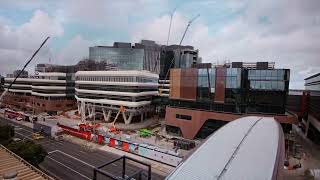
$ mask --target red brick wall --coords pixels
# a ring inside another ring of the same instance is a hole
[[[76,108],[76,101],[74,100],[66,100],[68,99],[62,100],[52,100],[40,99],[33,96],[19,95],[15,95],[11,93],[7,93],[5,97],[4,98],[3,104],[4,104],[23,110],[32,110],[34,109],[36,113],[48,111],[49,112],[63,111],[70,110]],[[34,101],[34,105],[32,104]]]

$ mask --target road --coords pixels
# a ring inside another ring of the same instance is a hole
[[[48,153],[48,155],[45,159],[40,165],[40,168],[53,177],[57,179],[72,180],[70,179],[85,180],[92,179],[93,175],[93,168],[97,166],[101,165],[111,160],[115,159],[119,157],[118,155],[103,151],[100,150],[88,151],[82,146],[66,141],[55,141],[48,138],[43,139],[35,141],[40,144],[45,148]],[[0,124],[10,124],[15,126],[15,134],[17,137],[31,139],[33,131],[31,127],[24,126],[20,124],[14,120],[8,120],[0,117]],[[122,162],[117,162],[110,165],[106,168],[103,169],[120,177],[122,170]],[[126,174],[130,175],[140,169],[140,168],[127,163]],[[164,179],[164,177],[154,173],[152,173],[152,179]]]

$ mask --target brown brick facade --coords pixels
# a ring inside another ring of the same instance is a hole
[[[197,78],[198,70],[194,68],[190,68],[186,69],[171,69],[170,72],[170,99],[175,99],[196,100],[197,96]]]
[[[48,112],[53,112],[70,110],[76,108],[76,101],[72,99],[73,100],[67,99],[57,99],[53,100],[45,99],[33,96],[23,95],[13,94],[8,92],[4,98],[3,104],[10,106],[11,108],[15,108],[20,110],[29,111],[35,111],[35,113]]]
[[[178,127],[180,128],[183,137],[189,139],[194,139],[196,135],[203,125],[208,119],[211,119],[225,121],[230,121],[246,116],[264,116],[269,117],[272,115],[254,114],[241,114],[221,113],[208,111],[204,111],[187,109],[171,107],[167,107],[166,110],[166,115],[165,120],[167,125]],[[297,118],[293,116],[280,115],[278,116],[273,116],[278,122],[282,123],[286,123],[293,124],[298,122]],[[182,115],[186,115],[191,116],[191,120],[180,119],[176,118],[177,114]]]

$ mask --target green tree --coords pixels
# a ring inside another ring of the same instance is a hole
[[[6,145],[10,143],[12,138],[14,135],[14,127],[10,125],[0,125],[0,144]]]
[[[39,144],[35,144],[33,141],[29,140],[22,140],[24,141],[19,141],[10,143],[7,147],[9,149],[16,154],[30,163],[35,166],[37,166],[43,161],[47,154],[46,150],[40,145]]]

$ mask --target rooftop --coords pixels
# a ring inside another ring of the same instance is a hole
[[[5,146],[0,145],[0,163],[1,161],[0,168],[0,179],[4,179],[3,178],[4,173],[11,171],[17,171],[17,179],[27,179],[40,180],[53,179],[21,158],[9,150],[4,147]]]

